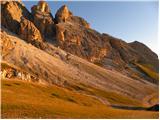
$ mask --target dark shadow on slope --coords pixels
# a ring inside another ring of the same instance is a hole
[[[149,111],[159,111],[159,104],[157,104],[148,108],[146,109]]]
[[[13,86],[10,84],[6,84],[8,83],[4,84],[6,86]]]
[[[113,108],[119,109],[132,110],[141,110],[154,111],[159,111],[159,104],[157,104],[148,108],[142,107],[126,106],[112,105]]]

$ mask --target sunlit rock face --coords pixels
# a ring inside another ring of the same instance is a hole
[[[64,38],[64,31],[65,31],[64,27],[59,24],[57,24],[56,27],[56,38],[61,46],[61,43],[62,45],[65,39]]]
[[[22,16],[28,19],[32,18],[31,17],[31,14],[29,12],[21,2],[15,1],[2,1],[0,2],[1,6],[1,22],[2,26],[15,33],[18,33],[20,24],[20,21]]]
[[[50,10],[49,6],[46,2],[42,1],[38,2],[38,4],[33,6],[31,9],[33,17],[33,21],[35,25],[40,31],[44,38],[54,38],[55,34],[54,19],[50,12]]]
[[[62,23],[69,22],[73,24],[77,24],[87,28],[90,28],[90,24],[82,18],[77,16],[74,16],[72,12],[70,11],[66,5],[64,5],[58,9],[55,16],[55,19],[57,23]]]
[[[20,22],[20,26],[19,33],[20,37],[28,42],[30,42],[30,43],[34,41],[43,41],[41,35],[39,31],[32,22],[22,17]]]
[[[47,3],[43,1],[39,1],[37,8],[38,10],[44,13],[44,12],[49,13],[50,13],[50,9]]]

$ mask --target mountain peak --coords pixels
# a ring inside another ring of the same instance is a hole
[[[72,16],[72,12],[70,11],[69,10],[67,6],[65,5],[64,5],[58,9],[56,13],[55,18],[58,23],[61,22],[66,22],[67,19],[71,16]]]
[[[50,13],[50,9],[48,3],[44,1],[39,1],[37,5],[35,5],[31,8],[32,12],[37,12],[46,13]]]
[[[55,35],[54,23],[54,19],[51,13],[50,12],[50,8],[47,2],[43,1],[39,1],[37,5],[34,5],[31,9],[32,13],[31,11],[33,18],[33,22],[37,28],[38,28],[41,33],[43,37],[44,38],[48,38],[53,39],[53,38]]]

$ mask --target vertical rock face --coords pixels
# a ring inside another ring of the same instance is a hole
[[[35,25],[40,31],[43,36],[43,37],[48,38],[53,38],[55,35],[55,29],[53,17],[50,12],[50,9],[47,3],[43,1],[41,1],[37,4],[39,5],[34,5],[31,9],[33,17],[33,21]]]
[[[15,33],[18,33],[20,24],[20,21],[22,16],[28,19],[31,19],[31,14],[29,12],[24,6],[21,2],[15,1],[5,1],[1,2],[1,18],[2,26],[3,26],[11,31]]]
[[[39,31],[32,22],[28,20],[23,17],[22,17],[20,22],[20,26],[19,33],[21,38],[27,40],[27,42],[40,41],[42,41],[42,39],[41,35]]]

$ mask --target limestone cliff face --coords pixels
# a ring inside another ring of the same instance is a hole
[[[33,18],[31,14],[25,7],[22,3],[23,2],[15,1],[4,1],[6,2],[1,2],[2,10],[2,26],[13,32],[17,34],[23,39],[26,41],[36,45],[40,43],[37,42],[42,42],[43,40],[42,36],[39,31],[33,23],[31,22]]]
[[[31,19],[31,14],[29,12],[21,2],[15,1],[5,1],[1,2],[1,21],[2,25],[8,29],[13,32],[18,33],[20,24],[20,21],[22,16],[28,19]]]

